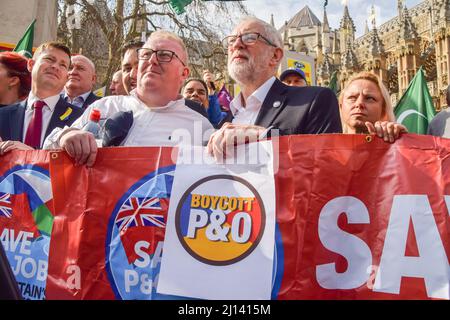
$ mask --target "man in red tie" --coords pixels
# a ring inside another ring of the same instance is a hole
[[[32,75],[31,91],[28,96],[25,105],[16,104],[0,108],[0,155],[11,150],[19,149],[23,150],[40,149],[46,137],[54,128],[72,124],[84,111],[66,102],[59,96],[68,78],[68,73],[70,65],[70,50],[63,44],[56,42],[47,42],[37,48],[32,59],[28,60],[28,68]]]

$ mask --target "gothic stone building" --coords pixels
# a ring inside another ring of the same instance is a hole
[[[322,23],[307,6],[305,7],[286,23],[280,30],[283,38],[285,49],[305,53],[312,56],[316,59],[317,85],[328,85],[333,72],[337,71],[341,89],[352,74],[365,70],[379,75],[390,91],[394,105],[407,88],[418,69],[423,66],[427,80],[428,86],[437,110],[447,106],[445,97],[446,89],[449,84],[450,68],[450,0],[426,0],[411,8],[404,7],[403,0],[397,0],[398,16],[377,27],[374,17],[371,22],[372,26],[370,32],[367,22],[364,35],[358,38],[354,37],[356,29],[347,6],[344,6],[344,12],[338,29],[332,30],[329,25],[325,7]]]

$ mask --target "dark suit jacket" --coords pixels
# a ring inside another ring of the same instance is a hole
[[[185,105],[194,111],[198,112],[200,114],[205,117],[209,120],[207,111],[206,110],[202,105],[194,101],[187,99],[185,99]]]
[[[102,98],[100,97],[99,97],[92,92],[91,92],[84,102],[82,108],[84,110],[88,107],[94,102]]]
[[[335,95],[330,89],[322,87],[293,87],[287,86],[278,80],[276,80],[266,96],[254,125],[262,126],[267,128],[271,126],[275,129],[279,129],[279,135],[306,134],[333,133],[341,133],[342,129],[339,112],[338,102]],[[219,125],[220,128],[225,122],[230,122],[234,119],[230,111],[227,116]]]
[[[19,104],[14,104],[6,107],[0,108],[0,136],[4,141],[6,140],[23,141],[23,131],[25,111],[26,107]],[[45,133],[45,138],[49,135],[54,128],[59,127],[69,126],[85,111],[68,103],[61,97],[55,107],[47,129]],[[61,116],[66,113],[70,107],[71,113],[65,118],[61,120]]]

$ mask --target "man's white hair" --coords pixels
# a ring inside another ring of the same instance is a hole
[[[270,24],[254,16],[244,16],[237,25],[240,25],[247,22],[248,23],[256,23],[262,26],[264,31],[262,35],[266,38],[273,44],[279,48],[283,49],[283,44],[281,35],[279,31],[274,27]]]
[[[84,59],[93,69],[94,73],[96,72],[96,68],[94,63],[87,57],[81,54],[79,54],[72,56],[71,59],[75,58],[79,58],[77,57]]]

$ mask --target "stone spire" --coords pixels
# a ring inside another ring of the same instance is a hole
[[[283,36],[284,45],[286,49],[289,49],[289,42],[288,27],[288,23],[286,20],[285,22]]]
[[[340,28],[345,29],[351,30],[355,33],[356,29],[353,21],[349,13],[348,7],[349,6],[345,5],[344,10],[344,14],[342,19],[341,20],[340,24]]]
[[[415,39],[418,37],[416,29],[410,18],[408,9],[405,7],[402,12],[401,18],[399,22],[400,26],[400,30],[399,32],[398,39],[409,40]]]
[[[370,20],[372,25],[372,30],[375,29],[376,29],[376,14],[374,5],[372,5],[371,8]]]
[[[326,7],[324,7],[324,14],[322,28],[322,32],[325,33],[329,33],[330,31],[329,23],[328,20],[326,11]]]
[[[323,53],[325,53],[326,54],[331,52],[332,47],[330,41],[330,29],[329,25],[326,11],[326,7],[324,5],[324,14],[322,26],[322,37]]]
[[[347,69],[356,69],[358,66],[358,64],[355,52],[353,50],[352,45],[349,38],[347,40],[346,49],[342,56],[342,60],[341,62],[342,66],[346,68]]]
[[[271,16],[270,23],[274,28],[275,26],[274,21],[274,17],[272,13]]]
[[[365,22],[365,28],[364,35],[368,34],[369,33],[369,29],[367,19]]]
[[[339,46],[339,42],[337,29],[334,33],[333,43],[333,47],[332,52],[335,53],[339,54],[340,53]]]
[[[331,63],[328,55],[326,55],[325,54],[323,63],[319,65],[317,69],[317,73],[318,77],[323,78],[321,79],[326,79],[330,78],[334,70],[333,66]]]
[[[348,40],[350,40],[350,44],[353,44],[356,29],[353,21],[349,13],[348,7],[345,3],[343,18],[341,19],[339,32],[340,30],[340,44],[341,52],[345,52],[347,47]]]
[[[333,47],[332,52],[333,62],[335,65],[339,65],[341,60],[340,50],[339,43],[338,34],[337,29],[334,33],[333,43]]]
[[[369,53],[373,56],[379,56],[383,54],[384,52],[384,48],[382,43],[379,37],[378,32],[376,27],[374,27],[369,37]]]
[[[402,19],[403,10],[404,4],[404,0],[397,0],[398,16],[401,21]]]

